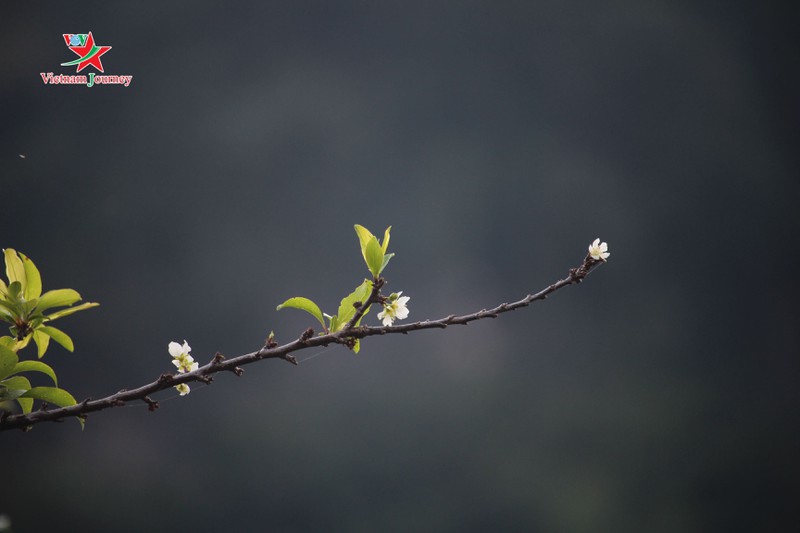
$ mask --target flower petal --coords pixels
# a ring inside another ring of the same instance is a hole
[[[173,358],[177,358],[181,355],[182,351],[182,346],[178,343],[174,341],[169,343],[168,350],[170,354]]]

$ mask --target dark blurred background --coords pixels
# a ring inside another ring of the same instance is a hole
[[[98,397],[148,382],[171,368],[167,343],[187,339],[202,363],[219,351],[231,356],[258,349],[271,328],[280,342],[292,340],[313,320],[298,311],[274,311],[284,298],[305,294],[329,311],[367,275],[352,226],[358,222],[377,232],[394,225],[388,289],[411,295],[410,319],[436,318],[519,298],[566,275],[596,236],[610,242],[611,260],[587,280],[523,311],[457,329],[366,340],[358,357],[340,347],[299,353],[300,367],[270,360],[247,368],[244,376],[223,375],[181,399],[164,392],[156,414],[140,404],[90,416],[85,432],[73,421],[0,434],[0,510],[16,532],[271,531],[424,531],[661,532],[796,531],[800,472],[798,265],[798,110],[797,15],[780,2],[618,1],[608,2],[333,2],[9,3],[2,8],[0,76],[0,246],[25,251],[40,267],[46,288],[73,287],[102,307],[59,321],[77,343],[74,355],[55,346],[45,358],[76,398]],[[92,32],[97,44],[114,46],[102,59],[106,74],[133,74],[132,86],[44,86],[39,73],[76,74],[61,34]]]

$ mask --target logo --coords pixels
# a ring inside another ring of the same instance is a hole
[[[104,72],[101,57],[111,49],[111,46],[101,46],[95,45],[93,36],[90,31],[89,34],[64,34],[63,36],[68,47],[71,51],[78,55],[78,59],[69,62],[61,63],[61,66],[70,66],[77,65],[77,72],[81,72],[85,68],[90,65],[94,67],[100,72]]]
[[[90,88],[99,85],[120,85],[127,87],[132,83],[133,75],[106,75],[102,61],[103,56],[111,50],[112,46],[96,44],[91,30],[88,34],[62,34],[68,49],[79,58],[61,63],[62,67],[76,66],[78,74],[89,66],[103,74],[101,75],[90,71],[81,75],[71,75],[48,73],[40,73],[44,85],[85,85]]]

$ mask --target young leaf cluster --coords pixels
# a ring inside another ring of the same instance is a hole
[[[35,399],[62,407],[75,404],[75,400],[69,393],[58,387],[56,374],[51,367],[38,360],[20,360],[19,354],[33,339],[37,352],[37,358],[41,359],[47,352],[51,339],[69,351],[74,351],[73,341],[65,332],[50,325],[53,321],[100,304],[91,302],[74,305],[81,300],[80,294],[72,289],[57,289],[42,293],[41,275],[32,260],[25,255],[12,249],[3,250],[8,282],[0,278],[0,320],[9,324],[10,335],[0,337],[0,409],[10,400],[15,400],[25,414],[31,411]],[[54,387],[33,387],[28,378],[20,374],[32,372],[44,374],[52,380]]]
[[[376,281],[391,259],[395,254],[387,254],[388,245],[390,240],[390,235],[391,225],[385,230],[383,243],[380,243],[376,237],[367,229],[357,223],[354,227],[360,241],[361,251],[368,268]]]
[[[368,269],[373,276],[372,280],[366,279],[349,294],[341,300],[337,313],[333,315],[323,313],[318,305],[310,299],[303,297],[296,297],[290,298],[278,306],[277,311],[286,308],[293,308],[305,311],[315,317],[322,327],[324,333],[334,333],[342,330],[346,327],[357,327],[370,310],[368,306],[353,324],[349,324],[356,316],[357,311],[360,306],[368,301],[375,285],[384,269],[395,254],[387,252],[390,236],[391,226],[386,229],[382,243],[367,229],[357,223],[354,227],[360,242],[361,252]],[[353,339],[352,350],[357,354],[360,350],[360,339]]]

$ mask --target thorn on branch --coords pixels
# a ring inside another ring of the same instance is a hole
[[[284,354],[281,358],[290,363],[298,367],[298,363],[295,357],[289,354]]]

